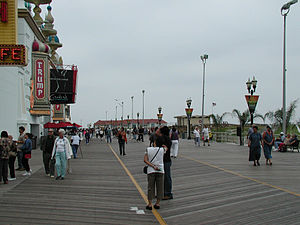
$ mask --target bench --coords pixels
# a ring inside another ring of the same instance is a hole
[[[296,145],[290,146],[292,145],[288,146],[287,147],[287,151],[292,151],[293,153],[296,149],[299,153],[300,148],[299,150],[299,141],[298,141],[294,144]]]

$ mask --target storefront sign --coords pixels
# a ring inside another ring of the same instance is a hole
[[[0,65],[5,65],[9,66],[20,65],[25,66],[28,64],[27,59],[27,50],[25,46],[23,45],[0,45]]]
[[[50,93],[50,89],[49,87],[50,83],[49,58],[48,54],[44,53],[37,52],[33,52],[32,55],[32,65],[33,67],[32,72],[33,70],[32,79],[32,84],[31,89],[32,87],[31,96],[31,106],[30,113],[33,115],[50,115],[50,98],[49,100]]]
[[[0,1],[0,21],[4,23],[8,22],[8,11],[7,2],[5,1]]]
[[[36,98],[39,99],[43,99],[45,96],[45,64],[44,60],[40,59],[39,59],[35,61],[36,65],[35,64],[36,69],[35,73],[36,77],[36,88],[35,86],[36,94]]]
[[[56,121],[63,121],[65,116],[64,115],[65,108],[63,104],[55,104],[54,107],[53,112],[54,110],[53,116],[53,120]]]
[[[75,103],[77,78],[77,68],[75,67],[71,70],[55,69],[51,69],[51,74],[50,79],[51,83],[50,94],[50,98],[51,104],[70,104]]]

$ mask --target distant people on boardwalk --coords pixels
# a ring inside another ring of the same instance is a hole
[[[121,127],[121,128],[117,136],[118,137],[118,141],[119,145],[120,155],[124,155],[122,156],[126,155],[125,150],[125,142],[127,145],[127,140],[126,133],[124,127]]]
[[[56,180],[64,180],[66,174],[67,164],[67,160],[70,159],[71,159],[72,152],[71,147],[69,141],[65,136],[64,138],[65,131],[62,129],[59,130],[59,135],[56,139],[54,145],[51,159],[55,159],[56,163],[56,165],[55,163],[57,175]]]
[[[132,132],[133,134],[133,140],[137,140],[137,136],[138,132],[136,127],[135,126]]]
[[[199,128],[196,126],[193,132],[193,133],[195,137],[195,144],[196,146],[200,146],[200,137]]]
[[[164,141],[162,137],[157,136],[154,141],[153,146],[154,147],[148,147],[144,156],[144,161],[148,166],[147,170],[148,190],[148,203],[145,209],[152,210],[152,201],[155,197],[156,195],[156,202],[154,206],[155,210],[160,208],[160,202],[164,197],[164,164],[163,160],[164,156],[164,150],[163,145]]]
[[[138,137],[137,141],[141,141],[144,142],[144,128],[141,126],[138,131]]]
[[[172,157],[177,158],[178,154],[179,139],[179,135],[177,130],[176,130],[175,126],[173,126],[170,134],[170,138],[172,143],[170,155]]]
[[[77,132],[75,130],[75,132],[71,137],[71,143],[74,160],[75,159],[77,158],[77,153],[80,143],[80,137],[79,137]]]
[[[203,142],[203,146],[205,146],[205,142],[208,142],[208,146],[210,146],[209,140],[210,140],[209,134],[209,130],[207,126],[208,125],[204,125],[204,127],[202,131]]]
[[[11,150],[9,152],[9,158],[8,162],[10,174],[10,178],[8,178],[8,181],[11,181],[16,180],[15,171],[15,162],[17,154],[17,148],[16,141],[13,141],[13,138],[10,134],[8,137],[11,143]]]
[[[152,134],[151,132],[149,139],[150,143],[150,147],[153,147],[154,146],[154,142],[157,136],[156,133],[158,129],[158,127],[156,127],[152,130]]]
[[[25,143],[22,145],[21,149],[23,153],[23,156],[22,163],[24,167],[26,172],[22,175],[25,176],[31,176],[32,172],[29,165],[29,159],[31,159],[32,144],[31,137],[32,139],[32,135],[30,133],[26,133],[24,137],[25,137]]]
[[[261,153],[261,146],[263,146],[263,142],[261,134],[258,132],[258,128],[255,124],[253,127],[253,132],[249,137],[248,145],[250,149],[249,150],[249,161],[253,161],[254,162],[254,166],[260,166],[259,159],[260,161]]]
[[[162,137],[163,139],[163,145],[166,151],[165,150],[164,159],[164,169],[165,173],[164,180],[164,196],[163,200],[166,200],[173,199],[172,187],[171,168],[172,163],[170,155],[172,142],[171,143],[170,134],[170,129],[166,126],[162,127],[158,130],[158,135]]]
[[[112,137],[111,139],[112,132],[110,128],[111,127],[107,127],[105,130],[106,139],[107,143],[111,143],[112,141]]]
[[[85,135],[86,143],[87,144],[89,144],[90,139],[91,135],[92,134],[88,131],[90,130],[86,131]]]
[[[49,129],[48,132],[48,134],[42,142],[41,145],[41,149],[43,152],[43,162],[46,176],[51,176],[49,177],[54,178],[55,172],[55,161],[53,160],[51,160],[53,147],[54,147],[55,138],[53,129]]]
[[[104,138],[104,133],[102,129],[100,129],[99,132],[100,139],[102,142],[103,136]]]
[[[23,157],[23,150],[22,152],[21,148],[25,142],[25,128],[22,126],[20,126],[19,129],[19,135],[17,143],[18,144],[17,147],[17,154],[18,164],[18,168],[15,170],[20,171],[24,171],[25,169],[22,163]]]
[[[292,148],[296,147],[295,148],[299,147],[299,141],[296,134],[293,134],[292,137],[289,133],[286,138],[285,138],[283,143],[279,144],[279,151],[282,152],[286,152],[288,147]]]
[[[267,125],[267,129],[263,134],[262,139],[263,137],[263,144],[264,154],[266,161],[266,165],[272,165],[272,160],[271,162],[272,157],[271,152],[272,154],[272,147],[274,144],[274,140],[275,140],[272,129],[270,125]]]
[[[9,153],[11,150],[11,148],[12,142],[9,140],[7,131],[3,131],[1,132],[0,147],[0,182],[2,182],[2,179],[4,184],[8,184],[8,169]]]

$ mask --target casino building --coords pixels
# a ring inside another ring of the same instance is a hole
[[[63,89],[59,80],[67,80],[59,78],[51,78],[52,72],[59,71],[58,74],[64,74],[65,69],[62,58],[55,51],[63,45],[58,40],[57,31],[53,28],[54,19],[51,13],[52,9],[50,5],[47,8],[47,13],[45,19],[40,17],[41,10],[39,6],[42,4],[50,4],[52,0],[0,0],[0,106],[0,130],[6,130],[16,139],[18,136],[18,126],[24,126],[27,132],[31,133],[38,138],[44,134],[43,124],[53,120],[60,121],[70,121],[70,105],[67,103],[75,103],[77,70],[77,66],[69,66],[68,70],[72,70],[70,78],[67,82],[71,84],[72,91]],[[53,92],[51,89],[51,82],[58,83]],[[32,6],[35,6],[33,14],[31,8]],[[60,89],[59,93],[54,91]]]

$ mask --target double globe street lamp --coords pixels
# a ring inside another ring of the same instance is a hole
[[[193,108],[191,108],[192,99],[191,101],[191,99],[187,99],[186,101],[187,105],[188,108],[185,109],[188,121],[188,139],[191,139],[191,135],[190,122],[193,110]]]
[[[253,125],[253,115],[255,111],[255,110],[259,97],[258,95],[254,95],[254,94],[256,90],[257,85],[257,81],[254,76],[252,81],[250,81],[250,77],[246,83],[248,92],[251,95],[245,95],[245,96],[248,106],[251,118],[251,125]]]

